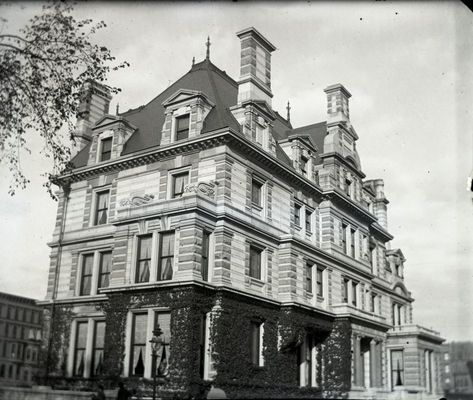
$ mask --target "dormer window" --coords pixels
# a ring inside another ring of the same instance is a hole
[[[307,176],[307,167],[308,159],[306,157],[302,156],[301,155],[300,164],[301,173],[303,176]]]
[[[107,137],[109,138],[105,138],[100,141],[100,157],[99,161],[106,161],[110,159],[111,159],[112,143],[112,137]]]
[[[352,181],[351,181],[347,179],[345,181],[345,193],[346,193],[348,197],[352,197]]]
[[[189,135],[190,115],[191,114],[187,114],[176,117],[176,141],[187,139],[188,139]]]

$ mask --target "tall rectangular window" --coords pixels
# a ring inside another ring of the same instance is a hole
[[[301,207],[299,204],[295,204],[294,207],[294,223],[296,227],[300,227],[301,221],[300,222]]]
[[[308,210],[306,210],[305,217],[305,228],[307,233],[312,231],[312,222],[311,224],[312,216],[312,212]]]
[[[91,293],[92,277],[93,267],[94,255],[92,254],[82,255],[81,277],[79,295],[90,295]]]
[[[105,191],[96,193],[96,204],[94,221],[94,225],[98,225],[107,224],[108,220],[109,202],[109,190]]]
[[[347,254],[347,228],[348,228],[346,224],[342,224],[342,248],[344,253]]]
[[[172,176],[172,198],[180,198],[184,194],[185,188],[189,181],[189,172],[184,172],[182,173],[176,174]]]
[[[346,193],[348,197],[352,197],[352,182],[350,180],[346,179],[345,182],[345,193]]]
[[[87,332],[88,322],[78,322],[77,324],[75,344],[74,355],[74,365],[73,376],[83,376],[85,367],[85,355],[87,339]]]
[[[152,251],[152,235],[147,235],[138,237],[138,248],[136,266],[135,283],[149,282],[150,276],[151,257]]]
[[[307,293],[313,293],[313,275],[312,277],[313,271],[313,264],[309,263],[306,263],[306,289]]]
[[[155,312],[154,323],[154,329],[156,329],[158,325],[162,332],[161,338],[163,342],[163,344],[157,354],[156,365],[151,367],[154,369],[155,366],[158,375],[167,375],[169,371],[169,359],[171,352],[170,344],[171,336],[171,314],[168,312]]]
[[[349,284],[349,280],[345,278],[344,277],[342,284],[342,299],[343,303],[348,303],[348,296]]]
[[[299,347],[298,356],[298,360],[299,372],[298,377],[299,385],[303,387],[313,387],[317,386],[316,381],[316,353],[315,340],[313,336],[309,334],[307,334],[304,339],[304,342]]]
[[[323,269],[318,267],[317,266],[316,274],[316,278],[317,296],[319,297],[323,297],[324,293],[323,286]]]
[[[377,294],[373,293],[371,293],[370,310],[370,311],[374,313],[376,312],[376,308]]]
[[[250,326],[250,358],[253,365],[259,366],[263,366],[262,349],[262,326],[263,324],[259,322],[251,321]]]
[[[201,270],[202,278],[204,281],[208,281],[209,257],[209,248],[210,234],[211,233],[203,231],[202,244],[201,265]]]
[[[261,198],[262,188],[263,184],[253,178],[252,180],[252,184],[251,197],[252,204],[260,207],[262,206],[261,202]]]
[[[169,232],[165,233],[160,233],[160,240],[158,266],[158,276],[157,280],[168,280],[172,279],[173,274],[174,254],[174,247],[175,243],[174,236],[174,232]]]
[[[351,285],[352,289],[352,305],[356,307],[357,305],[357,288],[358,284],[357,283],[352,281]]]
[[[101,144],[100,161],[105,161],[110,159],[111,158],[112,144],[112,137],[110,137],[101,140]]]
[[[147,313],[134,313],[132,320],[132,336],[130,360],[130,375],[135,376],[143,376],[144,374],[146,354],[146,342],[147,320],[148,316]]]
[[[105,321],[95,321],[94,332],[93,346],[92,353],[92,367],[91,376],[95,376],[100,375],[104,372],[103,367],[104,337],[105,339]]]
[[[175,122],[176,120],[176,140],[180,140],[187,139],[189,136],[190,114],[186,114],[181,116],[176,117]]]
[[[250,253],[249,262],[250,260],[249,276],[256,279],[260,280],[261,278],[261,260],[262,250],[259,248],[252,246],[250,246]]]
[[[99,275],[98,288],[105,288],[109,286],[109,281],[111,270],[111,265],[112,253],[111,251],[107,251],[105,252],[101,252],[100,254],[99,269]]]
[[[355,233],[356,231],[352,229],[350,231],[351,240],[350,243],[350,253],[351,257],[355,258]]]
[[[404,383],[404,369],[403,350],[391,350],[391,377],[392,387],[398,386],[402,386]]]
[[[307,167],[308,159],[306,157],[302,156],[301,155],[300,164],[301,172],[303,176],[307,176]]]

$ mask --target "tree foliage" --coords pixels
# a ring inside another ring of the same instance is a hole
[[[64,2],[52,2],[43,6],[42,13],[30,19],[28,23],[18,34],[0,33],[0,161],[7,164],[11,174],[9,193],[13,195],[18,188],[24,188],[29,182],[22,169],[21,156],[24,152],[31,153],[27,140],[28,134],[40,135],[43,146],[41,153],[52,159],[52,170],[44,174],[48,177],[59,173],[68,167],[73,143],[73,124],[78,110],[82,87],[89,79],[104,83],[109,72],[127,66],[127,62],[113,65],[115,60],[108,48],[92,43],[91,38],[98,30],[107,26],[104,22],[94,22],[90,19],[76,20],[71,14],[73,9],[72,5]],[[52,197],[51,184],[48,179],[45,185]],[[120,89],[108,87],[115,94]]]

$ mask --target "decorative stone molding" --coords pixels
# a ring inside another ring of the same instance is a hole
[[[215,192],[216,194],[215,188],[218,184],[218,182],[216,181],[210,181],[208,182],[198,182],[195,184],[189,184],[184,187],[184,192],[188,193],[189,192],[194,192],[198,194],[202,194],[213,199],[215,198]]]
[[[154,195],[152,194],[146,194],[142,196],[132,196],[126,199],[122,199],[119,203],[120,207],[138,207],[143,205],[148,204],[154,199]]]

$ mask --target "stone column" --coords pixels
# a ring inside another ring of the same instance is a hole
[[[361,352],[361,337],[357,336],[356,335],[355,341],[356,345],[355,346],[355,384],[360,387],[363,386],[363,358]]]
[[[376,387],[377,385],[377,372],[379,365],[378,367],[377,358],[377,344],[376,342],[373,338],[370,342],[370,387]]]

